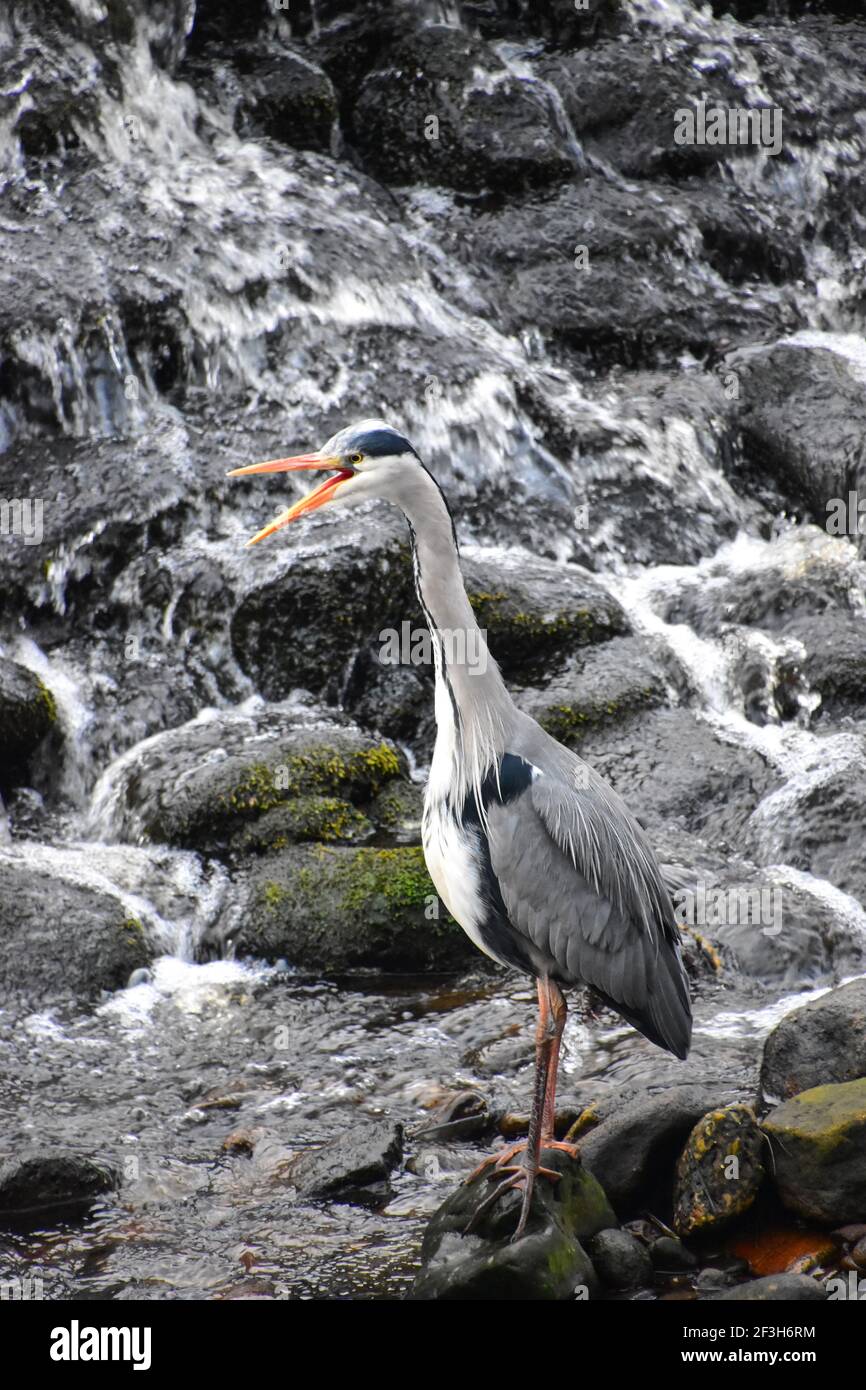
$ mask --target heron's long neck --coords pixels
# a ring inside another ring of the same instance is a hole
[[[417,592],[432,636],[436,669],[436,714],[440,737],[453,727],[456,735],[454,755],[471,782],[476,784],[505,750],[504,745],[514,707],[498,667],[489,652],[465,590],[452,523],[444,497],[431,476],[425,473],[402,504],[410,525]]]

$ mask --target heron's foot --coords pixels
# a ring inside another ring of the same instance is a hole
[[[551,1138],[546,1140],[542,1144],[542,1152],[545,1150],[553,1150],[565,1152],[570,1157],[576,1160],[580,1160],[580,1153],[577,1145],[566,1140],[556,1140]]]
[[[558,1182],[562,1176],[558,1171],[535,1164],[514,1164],[507,1161],[519,1151],[526,1148],[526,1141],[512,1147],[513,1152],[507,1149],[497,1160],[488,1176],[488,1181],[495,1181],[497,1185],[479,1205],[464,1230],[464,1234],[470,1234],[477,1230],[479,1224],[503,1194],[514,1189],[522,1189],[522,1199],[518,1224],[511,1240],[517,1240],[523,1235],[529,1215],[536,1179],[542,1177],[552,1182]],[[479,1175],[488,1164],[484,1163],[477,1171]]]
[[[521,1140],[489,1155],[464,1179],[464,1184],[470,1184],[484,1172],[487,1168],[492,1167],[494,1171],[490,1175],[491,1179],[498,1176],[498,1172],[504,1166],[510,1163],[515,1156],[526,1148],[526,1140]]]

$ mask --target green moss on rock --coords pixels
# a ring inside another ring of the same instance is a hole
[[[476,950],[439,901],[418,846],[348,848],[319,845],[290,847],[284,854],[264,861],[251,874],[249,897],[240,935],[240,953],[273,959],[283,957],[299,967],[334,972],[361,967],[406,971],[460,968],[478,959]]]

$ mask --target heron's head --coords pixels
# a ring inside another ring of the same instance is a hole
[[[351,503],[377,498],[398,503],[407,481],[407,474],[424,468],[411,443],[397,430],[380,420],[370,419],[344,429],[333,436],[318,452],[264,462],[232,470],[228,477],[301,470],[315,470],[328,474],[316,488],[277,517],[249,541],[250,546],[266,538],[296,518],[327,505]]]

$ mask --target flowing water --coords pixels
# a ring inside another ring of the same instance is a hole
[[[402,189],[399,202],[345,163],[238,138],[226,111],[154,62],[150,43],[159,25],[139,14],[135,42],[123,49],[119,85],[72,119],[86,181],[35,174],[12,137],[5,140],[4,225],[19,230],[22,206],[38,221],[40,248],[23,250],[20,274],[56,284],[55,314],[18,334],[16,354],[47,386],[42,407],[55,443],[125,439],[127,450],[86,482],[86,452],[68,455],[77,498],[86,501],[44,571],[34,564],[21,581],[34,618],[25,630],[6,615],[0,652],[39,673],[56,698],[64,739],[48,804],[9,828],[0,812],[0,855],[58,879],[113,891],[161,950],[150,976],[89,1010],[71,1003],[36,1009],[24,1000],[1,1010],[6,1146],[72,1146],[120,1164],[125,1183],[89,1220],[10,1234],[0,1248],[4,1274],[41,1272],[48,1297],[395,1296],[409,1285],[425,1220],[490,1141],[417,1144],[384,1205],[298,1204],[281,1171],[288,1153],[340,1135],[360,1114],[400,1121],[412,1133],[444,1096],[476,1088],[496,1110],[525,1112],[529,1099],[534,1000],[528,983],[504,977],[311,979],[287,967],[202,959],[202,943],[233,918],[233,882],[217,862],[120,836],[115,786],[160,730],[215,709],[247,711],[262,702],[232,654],[224,613],[206,631],[182,609],[192,576],[209,573],[233,604],[291,564],[287,546],[248,555],[241,545],[281,498],[224,481],[225,468],[299,444],[317,445],[322,422],[382,412],[406,430],[456,503],[462,541],[478,556],[508,549],[592,564],[639,632],[685,670],[696,711],[726,741],[762,754],[779,780],[754,814],[766,843],[763,864],[833,911],[853,940],[866,937],[864,907],[828,880],[778,860],[773,827],[809,786],[865,761],[863,727],[814,729],[815,696],[803,688],[797,713],[756,724],[745,707],[731,636],[671,619],[681,595],[710,595],[724,580],[780,567],[801,570],[826,553],[863,611],[866,568],[851,546],[807,525],[762,533],[722,470],[717,438],[684,415],[655,423],[614,383],[577,379],[531,330],[512,336],[489,321],[486,301],[445,235],[459,209],[446,190]],[[685,1080],[754,1086],[758,1043],[783,1013],[828,987],[774,990],[737,978],[698,998],[694,1050],[685,1066],[659,1053],[630,1029],[575,1012],[566,1035],[562,1094],[584,1101]],[[703,549],[693,563],[635,563],[625,515],[584,542],[572,523],[587,479],[603,476],[608,460],[588,449],[568,468],[546,443],[542,417],[615,441],[615,456],[704,516],[732,516],[740,531]],[[803,247],[818,294],[802,293],[800,343],[839,353],[865,374],[861,301],[820,233]],[[659,46],[697,36],[708,62],[731,66],[747,101],[759,98],[759,76],[733,22],[683,4],[643,1],[637,7]],[[759,160],[730,160],[725,176],[744,191],[763,178],[784,179],[790,208],[806,205],[851,151],[824,137],[776,169]],[[498,48],[510,71],[538,87],[579,168],[585,154],[558,96],[535,72],[537,47],[510,42]],[[0,440],[38,451],[41,427],[14,402],[0,406]],[[99,535],[128,523],[139,538],[123,565],[99,571]],[[132,301],[161,315],[168,356],[148,358]],[[789,640],[752,625],[769,683]],[[268,1129],[251,1160],[222,1145],[234,1130]],[[88,626],[88,592],[98,578],[112,616],[109,626]],[[141,538],[147,517],[167,519],[157,566]],[[131,676],[122,648],[137,637],[147,660]],[[384,524],[370,509],[344,525],[344,535]],[[84,43],[70,49],[69,65],[84,69],[92,56]],[[328,545],[314,527],[302,546]],[[432,5],[431,19],[459,19]]]

